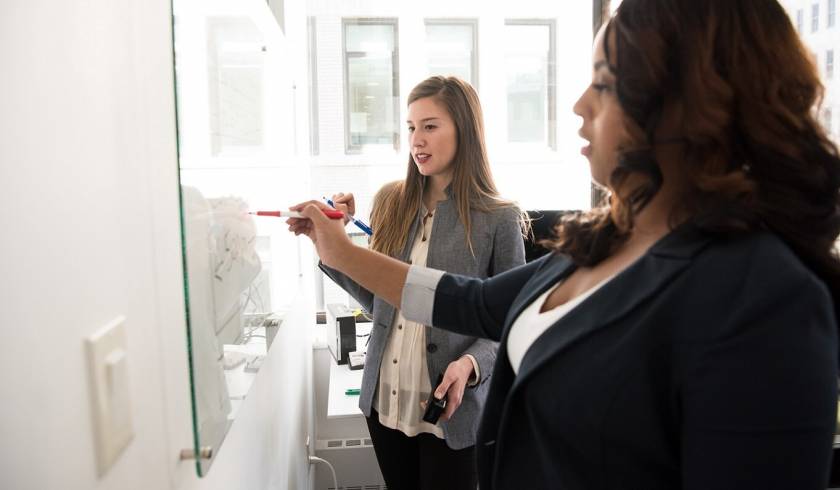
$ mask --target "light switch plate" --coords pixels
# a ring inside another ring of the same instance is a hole
[[[120,316],[86,339],[86,344],[91,386],[94,422],[94,437],[96,442],[97,462],[97,469],[99,476],[104,475],[132,439],[134,434],[132,425],[125,327],[125,317]]]

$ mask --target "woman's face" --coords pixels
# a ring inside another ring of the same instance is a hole
[[[451,178],[453,168],[452,164],[457,148],[457,131],[455,125],[446,108],[432,96],[414,100],[408,107],[408,116],[407,121],[411,154],[420,174],[426,176],[436,176]]]
[[[610,176],[617,164],[619,145],[629,140],[624,125],[624,112],[619,103],[615,88],[616,79],[606,58],[603,46],[606,25],[600,29],[594,40],[592,82],[572,108],[576,114],[582,117],[584,123],[578,133],[589,143],[580,152],[589,159],[592,179],[603,187],[608,185]]]

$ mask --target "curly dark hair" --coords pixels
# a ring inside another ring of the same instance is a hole
[[[558,238],[550,243],[556,252],[568,255],[579,265],[590,266],[599,263],[624,243],[633,227],[634,216],[649,203],[662,186],[662,174],[653,154],[658,145],[675,142],[658,142],[654,136],[665,111],[680,115],[680,125],[672,130],[685,152],[684,168],[690,188],[680,201],[679,213],[705,232],[732,234],[767,230],[777,234],[830,287],[837,306],[840,302],[840,263],[833,248],[840,229],[840,156],[816,118],[814,109],[822,102],[823,89],[814,64],[785,12],[776,0],[624,0],[606,27],[604,50],[617,79],[616,91],[632,141],[631,147],[620,149],[617,167],[610,177],[611,194],[601,206],[589,212],[566,217],[556,228]]]

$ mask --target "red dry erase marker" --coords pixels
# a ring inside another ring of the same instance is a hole
[[[255,212],[249,212],[249,214],[260,216],[282,217],[299,218],[305,218],[300,212],[292,211],[257,211]],[[343,212],[336,210],[322,209],[322,212],[328,217],[332,219],[340,219],[344,217]]]

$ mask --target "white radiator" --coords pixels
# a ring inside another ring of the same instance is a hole
[[[316,464],[315,490],[383,490],[387,490],[377,462],[372,443],[369,437],[361,437],[357,438],[317,440],[315,447],[315,455],[330,462],[335,470],[339,488],[334,489],[332,477],[328,467],[323,464]]]

